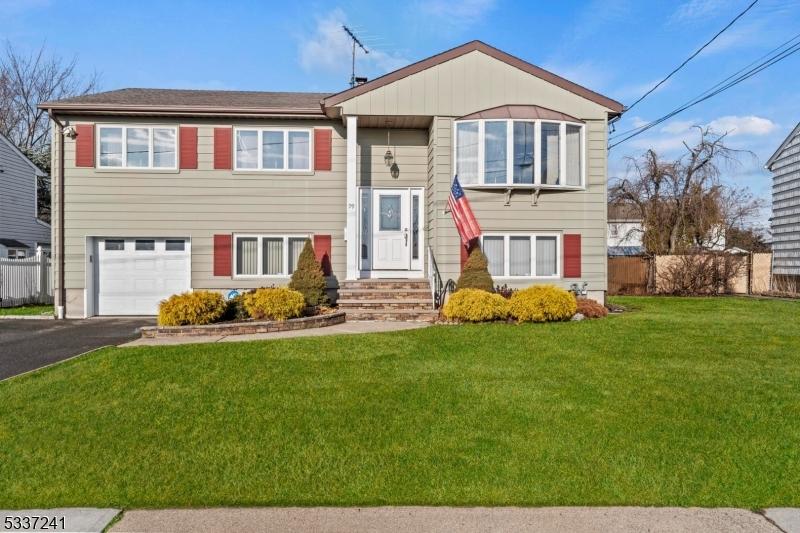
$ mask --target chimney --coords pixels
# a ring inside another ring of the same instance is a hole
[[[355,77],[355,84],[357,85],[361,85],[365,84],[368,80],[368,78],[366,77]]]

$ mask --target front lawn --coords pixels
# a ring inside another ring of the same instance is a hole
[[[54,310],[52,305],[23,305],[23,306],[3,308],[0,308],[0,316],[11,316],[44,315],[53,315]]]
[[[540,325],[442,326],[398,333],[241,343],[106,349],[0,385],[0,507],[49,507],[66,506],[157,507],[287,505],[563,505],[800,506],[800,303],[749,299],[618,298],[636,311],[602,320]]]

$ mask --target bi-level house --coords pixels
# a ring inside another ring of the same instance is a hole
[[[606,288],[606,238],[607,126],[624,109],[620,103],[476,40],[336,94],[125,89],[42,104],[54,121],[54,222],[58,304],[66,306],[66,316],[154,314],[159,300],[173,293],[194,289],[232,290],[287,283],[304,240],[309,237],[328,271],[330,288],[347,287],[349,299],[358,298],[360,280],[417,280],[419,295],[430,298],[429,280],[457,278],[466,254],[446,205],[453,178],[457,173],[483,232],[482,244],[496,283],[520,287],[547,282],[567,288],[585,282],[591,296],[602,301]]]

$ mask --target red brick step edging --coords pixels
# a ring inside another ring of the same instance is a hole
[[[344,323],[346,319],[346,313],[341,311],[328,314],[277,321],[259,321],[182,326],[150,326],[141,328],[141,338],[155,338],[212,335],[233,335],[289,331],[325,327]]]

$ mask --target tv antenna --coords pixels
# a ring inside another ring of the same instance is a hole
[[[350,28],[343,24],[342,29],[345,31],[352,41],[352,62],[351,73],[350,86],[353,87],[356,85],[355,68],[355,64],[356,46],[360,47],[364,51],[365,55],[370,53]]]

